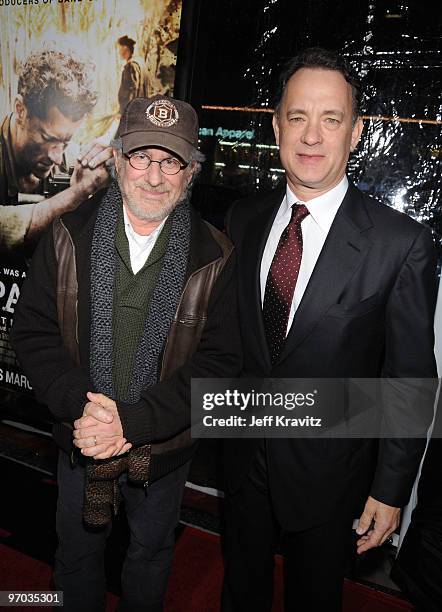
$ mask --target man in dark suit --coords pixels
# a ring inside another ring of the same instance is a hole
[[[254,196],[236,205],[229,216],[229,233],[235,243],[239,267],[239,301],[244,349],[244,376],[282,378],[436,378],[432,329],[435,301],[435,256],[430,232],[412,219],[364,195],[346,179],[345,172],[349,154],[356,147],[362,131],[359,85],[340,56],[321,49],[309,49],[291,60],[282,75],[280,97],[272,120],[286,181],[271,194]],[[355,439],[234,439],[226,441],[225,459],[227,472],[224,611],[270,611],[272,603],[272,574],[274,553],[282,534],[286,578],[285,583],[286,611],[337,611],[341,609],[343,577],[353,549],[352,520],[359,515],[357,553],[382,544],[398,526],[401,507],[407,503],[423,448],[422,440],[385,439],[379,441]]]

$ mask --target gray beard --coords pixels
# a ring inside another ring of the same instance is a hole
[[[139,206],[135,200],[126,193],[118,175],[117,177],[118,184],[125,204],[133,215],[140,221],[163,221],[178,205],[189,197],[190,194],[189,185],[185,190],[181,199],[174,203],[169,203],[154,211],[148,211]]]

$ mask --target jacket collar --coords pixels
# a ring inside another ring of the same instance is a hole
[[[335,217],[320,255],[296,314],[281,354],[275,366],[282,362],[313,330],[331,305],[337,303],[346,285],[360,266],[371,247],[371,243],[365,233],[373,224],[363,196],[359,190],[350,183],[343,201]],[[241,269],[253,272],[243,276],[244,290],[248,305],[248,311],[252,313],[252,320],[256,321],[257,327],[255,339],[257,353],[261,356],[266,370],[271,368],[262,315],[260,288],[260,266],[265,246],[274,220],[285,193],[285,181],[270,194],[257,200],[255,209],[257,213],[250,222],[248,228],[247,246],[243,254],[244,263]]]
[[[191,228],[190,257],[189,268],[191,272],[203,267],[216,260],[222,257],[223,253],[220,246],[213,237],[207,223],[202,220],[198,212],[191,206]]]
[[[253,204],[253,208],[256,213],[250,220],[247,227],[247,238],[242,252],[243,263],[240,267],[243,271],[241,280],[243,285],[242,292],[247,303],[247,311],[251,316],[251,320],[256,322],[257,326],[256,334],[253,334],[253,341],[256,345],[256,354],[262,356],[266,369],[270,369],[270,357],[267,344],[262,314],[260,284],[260,276],[261,262],[266,243],[273,223],[286,190],[286,184],[283,180],[274,191],[264,196],[259,196]],[[232,236],[235,228],[231,228]]]
[[[192,272],[208,264],[222,256],[222,250],[214,239],[206,223],[202,221],[200,215],[191,207],[191,231],[190,252],[189,271]],[[105,189],[100,191],[80,205],[76,210],[65,214],[62,218],[64,223],[69,231],[75,244],[87,242],[91,242],[95,223],[100,203],[105,193]]]
[[[360,191],[350,184],[340,208],[337,213],[297,311],[283,349],[277,363],[283,360],[310,334],[321,319],[332,305],[338,303],[345,288],[355,273],[360,267],[371,248],[373,242],[364,234],[373,224],[363,196]]]

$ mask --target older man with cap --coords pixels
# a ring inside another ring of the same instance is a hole
[[[104,550],[113,512],[123,498],[130,531],[130,542],[122,573],[122,594],[119,610],[161,611],[172,558],[174,535],[189,464],[195,447],[190,435],[190,377],[225,377],[235,375],[241,367],[235,307],[232,246],[226,237],[197,217],[189,205],[190,188],[203,159],[198,150],[198,123],[195,111],[188,103],[158,95],[150,99],[136,98],[126,106],[114,144],[116,180],[75,211],[63,215],[41,241],[34,256],[15,317],[12,339],[22,366],[29,377],[39,400],[47,404],[58,422],[54,434],[63,449],[59,452],[57,524],[58,543],[54,575],[55,586],[64,592],[64,610],[97,612],[105,609]],[[71,445],[73,427],[75,447]]]

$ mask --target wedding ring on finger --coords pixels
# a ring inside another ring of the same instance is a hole
[[[94,436],[93,437],[94,446],[98,445],[97,444],[97,438],[98,437]]]

